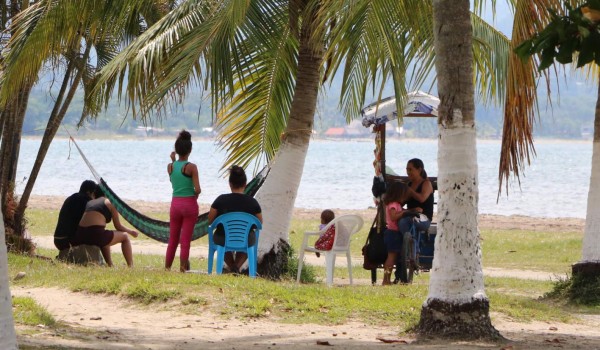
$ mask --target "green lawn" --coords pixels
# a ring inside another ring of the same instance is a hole
[[[72,266],[24,256],[9,254],[9,268],[12,277],[21,270],[27,273],[26,278],[11,282],[13,285],[59,287],[75,291],[120,295],[157,308],[175,308],[187,313],[195,313],[202,309],[218,310],[224,317],[235,316],[252,318],[273,317],[284,322],[309,322],[332,324],[358,320],[372,324],[401,324],[406,330],[417,323],[421,306],[427,295],[429,272],[417,275],[413,284],[387,287],[364,285],[338,285],[329,289],[324,283],[296,284],[294,269],[280,282],[227,275],[182,274],[163,270],[164,257],[156,255],[137,255],[134,269]],[[581,248],[581,234],[566,233],[482,230],[483,263],[485,267],[538,270],[560,274],[569,271],[571,263],[577,261]],[[551,281],[542,281],[485,277],[486,292],[490,299],[491,311],[506,315],[516,320],[568,321],[576,310],[539,297],[552,289]],[[27,212],[32,235],[49,234],[53,231],[57,213],[43,210],[32,210]],[[289,242],[296,251],[300,247],[303,232],[317,228],[319,221],[293,219]],[[351,244],[354,257],[360,257],[360,250],[366,238],[368,227],[364,227],[353,239]],[[353,278],[368,280],[371,274],[359,266],[363,260],[354,261]],[[348,276],[343,258],[334,274],[339,277]],[[320,282],[325,278],[324,268],[315,266],[314,272]],[[49,249],[37,249],[41,256],[54,257],[57,252]],[[122,255],[115,253],[114,258],[116,266],[124,266]],[[202,260],[193,267],[206,271],[206,261]],[[206,245],[205,239],[195,244]]]

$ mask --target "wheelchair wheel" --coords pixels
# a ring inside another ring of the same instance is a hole
[[[412,283],[414,275],[415,269],[414,270],[415,265],[413,256],[414,256],[413,238],[409,232],[404,234],[403,239],[402,249],[400,253],[399,264],[398,268],[401,270],[401,278],[400,278],[403,283]]]

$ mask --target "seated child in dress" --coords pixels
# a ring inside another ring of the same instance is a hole
[[[332,248],[335,236],[335,227],[331,226],[326,232],[322,233],[315,243],[315,248],[321,250],[331,250]],[[335,214],[332,210],[326,209],[321,214],[321,223],[319,226],[319,230],[323,230],[323,228],[335,218]],[[317,251],[316,255],[319,257],[320,255]]]

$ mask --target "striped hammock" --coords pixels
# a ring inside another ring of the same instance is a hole
[[[121,216],[140,232],[151,238],[164,243],[168,243],[170,232],[170,226],[169,222],[161,221],[145,216],[131,207],[120,198],[116,194],[99,175],[85,156],[73,138],[70,138],[74,144],[99,184],[105,195],[115,207]],[[245,193],[251,196],[255,195],[266,179],[269,169],[268,164],[249,182],[245,189]],[[204,236],[208,233],[208,213],[203,213],[198,216],[191,240],[195,240]]]

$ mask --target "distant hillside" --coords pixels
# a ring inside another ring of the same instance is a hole
[[[580,79],[572,78],[567,82],[562,82],[559,89],[555,83],[551,86],[553,108],[550,108],[545,97],[547,92],[540,92],[540,119],[535,128],[535,136],[542,137],[576,139],[582,137],[582,130],[590,130],[593,126],[597,90],[592,83],[587,83]],[[202,129],[212,126],[212,113],[209,101],[200,97],[200,92],[190,92],[183,106],[170,112],[168,116],[160,120],[152,117],[146,125],[161,128],[171,132],[184,128],[194,130],[200,133]],[[328,89],[324,90],[320,97],[315,119],[315,130],[320,133],[332,127],[342,127],[346,125],[346,119],[338,109],[340,80],[336,78]],[[85,121],[85,128],[119,134],[134,134],[137,127],[144,125],[140,120],[133,120],[131,112],[127,113],[126,108],[118,106],[116,100],[108,110],[95,121]],[[39,135],[43,134],[53,101],[46,91],[40,87],[36,87],[31,95],[23,130],[25,135]],[[478,102],[476,106],[476,116],[478,136],[484,138],[499,138],[502,130],[502,106],[485,106]],[[406,137],[433,138],[437,133],[436,119],[420,119],[406,118],[404,128]],[[73,129],[79,120],[82,107],[82,99],[80,95],[75,98],[63,123]],[[385,97],[393,94],[392,90],[388,88],[383,91]],[[59,134],[64,134],[64,130],[59,130]],[[367,103],[373,102],[372,98]]]

